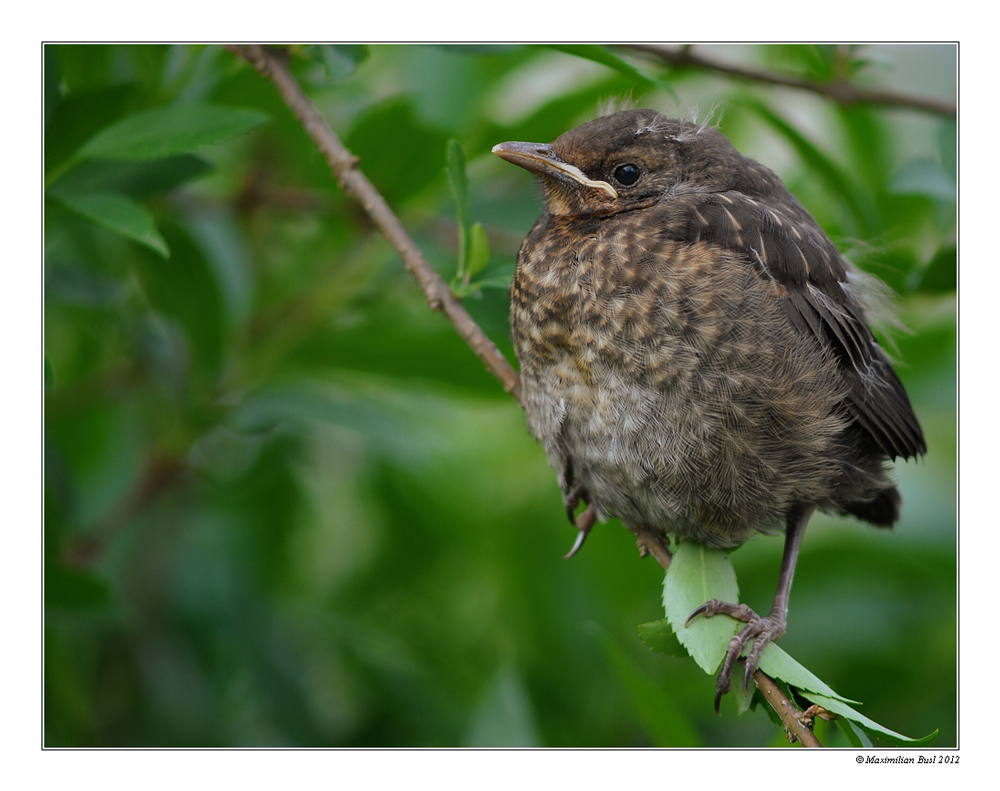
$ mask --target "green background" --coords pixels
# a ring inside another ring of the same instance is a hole
[[[660,567],[638,558],[632,535],[615,521],[597,527],[574,560],[562,560],[573,539],[554,477],[517,408],[440,315],[432,312],[394,252],[335,180],[270,83],[227,49],[213,46],[89,46],[45,46],[45,480],[44,741],[49,746],[778,746],[787,741],[761,710],[737,717],[731,699],[713,714],[714,680],[688,659],[663,657],[641,644],[636,626],[662,617]],[[941,729],[936,746],[956,745],[956,122],[947,115],[875,105],[842,106],[807,91],[727,78],[705,68],[671,68],[628,48],[409,46],[292,47],[291,68],[436,268],[449,282],[455,276],[459,226],[445,168],[450,138],[466,152],[471,219],[485,227],[491,255],[464,304],[511,361],[505,287],[520,242],[540,212],[540,194],[531,177],[488,153],[505,139],[547,142],[618,100],[716,123],[747,154],[774,168],[845,252],[899,293],[893,353],[928,438],[927,459],[896,466],[905,508],[895,531],[877,531],[845,518],[814,517],[800,558],[783,647],[880,724],[914,738]],[[829,84],[833,80],[954,100],[957,52],[953,46],[824,47],[818,46],[695,47],[727,62]],[[732,555],[744,602],[766,611],[777,579],[781,538],[761,536]],[[820,722],[816,730],[824,744],[848,744],[836,727]]]

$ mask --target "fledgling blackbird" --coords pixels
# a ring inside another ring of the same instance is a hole
[[[860,279],[809,213],[770,169],[741,155],[721,132],[645,110],[614,112],[563,134],[550,145],[507,141],[492,148],[495,154],[541,176],[546,209],[522,244],[510,293],[512,327],[528,428],[543,445],[561,486],[568,514],[580,530],[573,555],[597,517],[616,516],[628,526],[718,547],[737,547],[757,532],[786,528],[785,549],[773,608],[762,618],[744,605],[711,600],[690,616],[727,614],[748,624],[732,639],[717,683],[716,706],[730,686],[734,663],[752,639],[743,685],[747,686],[764,646],[783,635],[795,563],[807,521],[815,509],[854,516],[881,527],[898,520],[901,498],[886,470],[888,460],[925,454],[925,440],[902,384],[868,326]],[[588,507],[574,518],[578,502]]]

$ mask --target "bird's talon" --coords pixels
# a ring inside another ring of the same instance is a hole
[[[691,621],[700,615],[704,615],[706,617],[711,617],[717,613],[716,606],[723,603],[718,600],[713,599],[706,602],[694,610],[688,617],[684,625],[686,628],[691,622]]]
[[[572,547],[568,553],[563,557],[566,559],[572,558],[579,550],[582,546],[589,532],[590,531],[580,529]]]
[[[579,551],[596,520],[596,515],[591,504],[587,509],[581,513],[579,518],[576,523],[579,531],[576,539],[570,551],[564,557],[566,560],[572,557]]]
[[[707,613],[708,607],[708,603],[702,605],[697,608],[689,615],[684,624],[684,627],[687,628],[693,619],[700,615]]]

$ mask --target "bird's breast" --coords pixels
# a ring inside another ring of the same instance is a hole
[[[618,369],[628,380],[662,388],[686,372],[694,372],[705,353],[709,353],[725,330],[725,315],[741,299],[747,268],[732,255],[704,243],[686,244],[626,222],[605,222],[580,235],[564,224],[553,224],[543,233],[530,235],[522,248],[511,292],[513,336],[522,371],[545,373],[552,384],[580,382],[593,386],[596,376]]]
[[[626,222],[594,223],[584,235],[566,224],[552,223],[541,233],[530,234],[521,251],[512,291],[512,326],[516,353],[520,362],[524,406],[530,430],[542,442],[556,467],[560,454],[572,456],[576,468],[637,471],[652,458],[681,460],[679,428],[699,418],[699,393],[706,391],[703,370],[725,329],[726,308],[737,299],[744,267],[729,255],[704,244],[684,244]]]
[[[513,339],[521,370],[523,403],[530,431],[541,441],[556,470],[570,470],[600,506],[631,524],[653,524],[718,544],[736,545],[751,532],[780,522],[781,509],[798,500],[820,502],[822,492],[804,491],[797,481],[815,482],[826,491],[839,472],[826,458],[845,421],[836,405],[843,399],[835,366],[812,339],[797,333],[786,319],[771,287],[740,254],[703,242],[682,242],[627,223],[592,223],[585,234],[573,233],[557,222],[540,223],[522,246],[511,291]]]

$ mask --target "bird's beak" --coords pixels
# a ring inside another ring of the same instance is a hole
[[[564,180],[569,179],[585,187],[602,190],[614,199],[619,198],[616,190],[605,181],[591,179],[575,166],[560,159],[552,150],[551,145],[523,142],[504,142],[493,147],[492,152],[507,161],[536,173]]]

